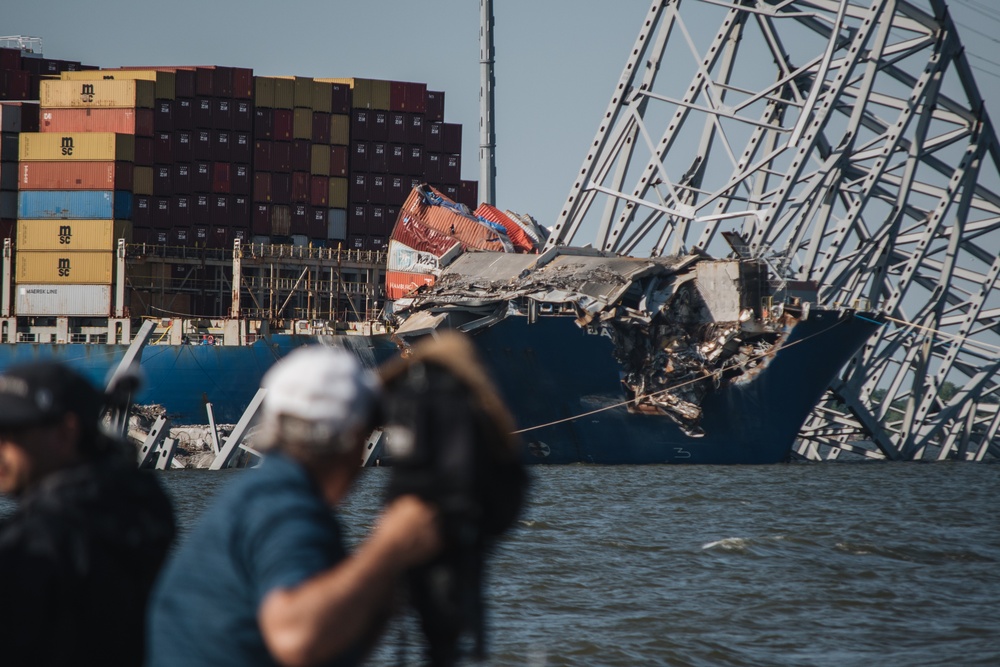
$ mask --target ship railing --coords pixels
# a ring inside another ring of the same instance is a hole
[[[371,250],[347,248],[332,248],[256,243],[252,243],[242,246],[244,257],[264,259],[299,259],[323,261],[336,261],[350,263],[375,264],[386,264],[386,252],[379,250]]]

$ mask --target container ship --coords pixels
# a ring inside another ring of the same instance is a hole
[[[0,316],[0,366],[49,355],[70,363],[98,382],[120,361],[144,317],[161,325],[141,356],[146,385],[134,402],[160,406],[174,425],[206,423],[206,402],[219,422],[235,423],[250,402],[266,369],[296,345],[345,345],[372,367],[443,327],[471,334],[522,429],[529,463],[773,463],[787,458],[799,428],[830,381],[880,323],[874,315],[814,306],[815,286],[786,284],[757,261],[689,256],[638,260],[560,246],[540,254],[547,231],[529,216],[477,203],[477,182],[460,180],[461,125],[444,122],[444,94],[415,83],[352,78],[265,77],[233,67],[149,67],[98,69],[60,61],[24,69],[32,56],[17,52],[30,91],[36,84],[38,102],[1,101],[3,198]],[[3,50],[5,68],[18,60]]]

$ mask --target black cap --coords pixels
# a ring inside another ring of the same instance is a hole
[[[103,394],[83,376],[62,363],[51,361],[40,361],[12,366],[0,376],[0,428],[15,428],[53,424],[69,413],[76,413],[84,425],[96,424],[103,404]]]

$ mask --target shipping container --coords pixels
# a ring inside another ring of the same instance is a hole
[[[154,132],[170,132],[175,129],[173,116],[174,100],[156,99],[153,111],[153,126]]]
[[[368,199],[370,202],[382,204],[386,203],[387,199],[387,183],[388,177],[384,174],[373,174],[369,174]]]
[[[347,209],[348,201],[348,196],[349,186],[347,178],[335,177],[331,177],[329,185],[329,195],[328,200],[331,208]]]
[[[213,112],[213,99],[206,97],[200,97],[193,100],[192,111],[192,118],[193,126],[197,129],[213,129],[213,124],[212,118]]]
[[[293,128],[292,135],[293,139],[298,139],[312,141],[313,113],[311,109],[296,108],[293,113]]]
[[[134,226],[143,227],[151,226],[152,222],[152,196],[134,195],[132,222]]]
[[[386,298],[392,300],[400,299],[414,291],[419,287],[426,285],[433,286],[436,278],[432,275],[386,270]]]
[[[255,171],[273,171],[273,166],[272,149],[273,143],[269,141],[261,140],[256,140],[254,147],[254,155],[253,162]]]
[[[349,150],[347,146],[334,145],[336,146],[330,146],[329,154],[330,154],[330,175],[335,176],[346,177],[348,174]]]
[[[193,136],[190,131],[176,131],[171,144],[173,156],[176,162],[190,162],[194,159]]]
[[[369,142],[356,140],[352,142],[352,150],[350,160],[350,172],[365,172],[369,171]]]
[[[227,194],[231,192],[231,187],[230,164],[225,162],[217,162],[212,164],[212,193]]]
[[[408,117],[402,112],[391,112],[388,117],[389,121],[388,128],[388,141],[398,143],[405,143],[408,132]]]
[[[17,162],[20,151],[20,134],[12,132],[0,133],[0,161],[5,162]]]
[[[235,67],[230,69],[232,70],[232,97],[238,100],[248,100],[252,99],[254,91],[254,81],[253,70],[250,68],[243,68]]]
[[[370,146],[369,155],[369,168],[371,172],[380,173],[387,173],[388,169],[388,144],[383,141],[373,141]]]
[[[407,171],[407,146],[404,144],[399,144],[389,143],[388,148],[386,171],[389,173],[401,174]]]
[[[369,199],[368,188],[369,178],[367,173],[357,172],[353,172],[350,177],[350,190],[349,194],[351,203],[366,203]]]
[[[244,132],[252,133],[254,122],[254,112],[252,103],[246,100],[235,100],[233,107],[233,129]]]
[[[171,216],[172,198],[168,197],[154,197],[152,201],[152,226],[157,229],[169,229],[173,225]]]
[[[133,175],[132,178],[131,187],[114,185],[114,189],[119,190],[131,190],[133,194],[142,195],[155,195],[154,168],[143,166],[134,166],[131,170]],[[129,172],[128,167],[132,167],[127,163],[120,163],[129,166],[122,168],[121,172],[123,176]],[[103,185],[98,187],[87,189],[106,189],[112,187],[107,185]],[[74,165],[86,164],[88,163],[70,163]],[[24,163],[27,164],[42,164],[40,163]]]
[[[274,124],[274,110],[269,108],[261,107],[256,107],[254,114],[254,135],[257,140],[270,140],[273,138]]]
[[[244,132],[233,132],[230,139],[231,147],[231,159],[234,163],[249,164],[252,159],[252,150],[251,137],[250,133]]]
[[[272,149],[272,166],[274,171],[279,172],[290,172],[292,169],[292,142],[273,142]]]
[[[457,201],[467,206],[471,210],[476,208],[479,204],[478,193],[478,181],[472,180],[462,180],[459,184],[459,189]]]
[[[174,162],[173,147],[173,133],[164,131],[158,131],[153,138],[153,158],[154,164],[159,164],[164,165]]]
[[[331,166],[331,151],[329,146],[320,144],[311,146],[310,173],[315,176],[330,176]]]
[[[1,102],[0,107],[0,132],[37,132],[39,128],[39,104],[30,102]]]
[[[0,162],[0,190],[15,191],[17,187],[19,175],[18,168],[18,163],[10,162]]]
[[[294,113],[292,110],[280,109],[274,109],[272,112],[272,126],[271,139],[278,141],[291,141],[293,137],[294,117]]]
[[[313,111],[312,136],[313,143],[328,145],[330,144],[330,121],[331,113]]]
[[[16,265],[16,280],[18,284],[98,284],[111,285],[115,258],[115,252],[63,252],[27,251],[18,253]]]
[[[152,137],[134,136],[134,150],[133,161],[138,165],[153,166],[153,141]],[[119,136],[128,136],[126,135],[116,135]]]
[[[171,201],[171,214],[170,216],[172,224],[176,226],[186,226],[191,224],[193,211],[192,202],[192,196],[188,195],[175,195]]]
[[[176,97],[176,73],[168,71],[153,69],[102,69],[100,70],[76,71],[65,71],[60,74],[60,79],[66,81],[120,80],[138,80],[151,81],[155,83],[154,92],[155,99],[172,100]]]
[[[333,98],[333,85],[327,82],[312,80],[312,98],[310,106],[314,111],[328,114],[332,112]]]
[[[50,284],[18,284],[16,288],[15,311],[17,315],[34,316],[108,317],[111,313],[112,301],[111,302],[112,288],[110,284],[101,284],[93,285],[48,283]]]
[[[270,235],[275,236],[286,236],[290,235],[291,225],[291,210],[290,206],[284,205],[273,205],[271,208]]]
[[[13,191],[0,191],[0,219],[12,219],[17,217],[19,205],[18,202],[18,193]]]
[[[294,140],[291,146],[291,165],[292,171],[309,171],[311,166],[311,160],[312,144],[306,140]]]
[[[342,114],[333,113],[330,118],[330,143],[333,145],[349,145],[351,136],[350,131],[350,115]]]
[[[458,185],[461,179],[461,168],[460,155],[456,154],[454,155],[444,155],[441,167],[440,178],[443,183]]]
[[[271,180],[272,202],[280,204],[289,204],[292,200],[292,174],[288,172],[275,172],[271,174]]]
[[[425,112],[428,121],[443,122],[445,115],[445,93],[442,91],[434,91],[426,90],[426,108]]]
[[[124,239],[128,243],[132,243],[131,222],[124,220],[57,220],[45,219],[33,220],[19,219],[17,223],[17,251],[53,251],[57,252],[72,251],[109,251],[117,249],[117,239]]]
[[[347,239],[346,210],[339,208],[330,208],[327,216],[328,224],[328,229],[327,238],[333,240],[343,241]]]
[[[320,176],[314,175],[310,177],[310,186],[309,205],[316,207],[323,207],[324,209],[328,206],[329,196],[329,178],[325,176]]]
[[[212,187],[212,163],[207,161],[197,161],[192,166],[192,172],[191,176],[192,182],[192,190],[196,193],[207,193],[211,191]]]
[[[353,93],[351,83],[352,79],[330,78],[321,78],[313,80],[325,83],[330,83],[332,95],[331,112],[335,114],[348,114],[353,104]]]
[[[101,108],[153,108],[156,97],[156,83],[151,81],[133,80],[97,80],[81,81],[41,80],[40,85],[40,104],[43,109],[92,107]]]
[[[231,170],[232,192],[235,194],[248,196],[252,194],[252,186],[251,177],[252,171],[249,165],[241,164],[234,164]]]
[[[190,131],[195,129],[194,118],[194,100],[190,98],[178,98],[175,102],[173,114],[173,125],[175,130],[186,130]]]
[[[229,99],[216,99],[212,101],[212,113],[211,120],[212,128],[219,130],[229,130],[234,129],[233,125],[234,117],[234,102]]]
[[[462,125],[455,123],[442,123],[442,152],[452,154],[456,154],[461,153],[462,145]]]
[[[97,132],[65,133],[49,133],[24,133],[20,134],[19,159],[23,161],[52,160],[97,161],[134,161],[135,157],[136,137],[132,135]]]
[[[176,163],[172,166],[173,176],[173,192],[187,194],[194,192],[192,185],[192,180],[191,165],[184,163]]]
[[[218,131],[213,134],[213,138],[212,161],[230,161],[232,153],[231,140],[233,136],[229,131]]]
[[[273,108],[275,103],[275,86],[273,78],[260,76],[254,77],[254,93],[253,97],[256,108]]]
[[[232,197],[228,195],[220,194],[211,196],[212,210],[212,224],[215,226],[231,226],[233,221]]]
[[[387,141],[389,133],[389,112],[381,110],[373,110],[369,120],[369,139],[376,141]]]
[[[134,168],[131,162],[76,162],[54,161],[26,161],[18,164],[17,188],[23,190],[134,190]]]
[[[274,108],[292,110],[295,106],[295,90],[294,79],[290,79],[275,77],[273,78],[274,86],[274,100],[273,104]]]
[[[425,133],[425,147],[428,152],[441,153],[444,145],[443,140],[443,123],[439,122],[430,122],[426,124]]]
[[[308,203],[310,196],[310,175],[307,171],[303,172],[296,171],[291,174],[292,178],[292,186],[291,201],[294,203]]]
[[[212,217],[212,209],[209,194],[195,194],[192,200],[191,220],[193,225],[209,225]]]
[[[28,219],[43,219],[47,218],[66,219],[131,219],[133,193],[126,191],[63,190],[23,190],[18,193],[18,217]]]
[[[409,126],[408,127],[407,143],[418,145],[423,143],[425,131],[424,128],[425,123],[423,114],[414,113],[408,115]]]

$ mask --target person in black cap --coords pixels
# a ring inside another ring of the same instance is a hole
[[[171,503],[153,475],[136,469],[135,457],[129,455],[125,444],[104,433],[99,422],[105,397],[83,377],[61,363],[43,361],[12,367],[0,376],[0,492],[18,501],[16,512],[0,521],[0,662],[5,665],[66,665],[70,664],[141,665],[143,658],[144,615],[150,590],[174,536],[175,528]]]

